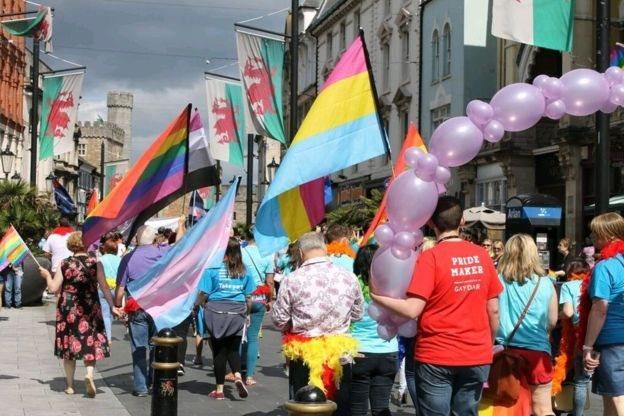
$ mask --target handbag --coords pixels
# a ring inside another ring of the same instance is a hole
[[[503,345],[505,349],[494,356],[488,379],[489,388],[488,393],[497,403],[506,406],[512,406],[517,402],[521,389],[521,370],[526,364],[526,359],[508,348],[515,335],[527,314],[530,306],[536,295],[542,279],[540,276],[534,289],[525,307],[512,331],[505,341]]]

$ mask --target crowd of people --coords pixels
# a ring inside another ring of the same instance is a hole
[[[624,415],[624,330],[624,219],[617,213],[599,215],[590,223],[593,244],[576,253],[569,238],[560,240],[561,266],[549,268],[542,264],[535,241],[527,234],[514,235],[506,241],[486,239],[479,244],[462,239],[462,209],[458,199],[442,196],[428,226],[435,236],[425,238],[405,297],[398,299],[376,295],[370,267],[378,247],[374,241],[360,242],[349,228],[338,224],[303,235],[283,252],[262,257],[250,231],[230,238],[221,266],[204,270],[196,295],[195,308],[173,329],[184,341],[179,348],[179,375],[183,377],[188,338],[192,327],[197,354],[193,364],[203,365],[203,347],[207,342],[212,353],[216,388],[206,394],[214,400],[225,400],[224,387],[230,381],[242,399],[257,382],[255,372],[260,351],[262,325],[269,320],[281,332],[290,397],[309,383],[321,388],[338,406],[337,415],[388,415],[391,398],[400,406],[409,394],[418,415],[475,415],[483,395],[490,397],[495,406],[502,393],[513,396],[505,405],[519,414],[554,415],[553,396],[572,391],[575,415],[583,415],[589,381],[595,394],[603,395],[605,415]],[[185,234],[185,217],[180,217],[176,231],[140,226],[128,251],[120,234],[108,232],[96,247],[83,247],[81,232],[74,230],[64,218],[42,246],[51,259],[51,270],[39,269],[50,293],[57,295],[55,355],[63,360],[67,394],[73,394],[76,360],[84,360],[86,393],[92,398],[96,393],[93,377],[96,362],[110,355],[113,318],[126,323],[132,356],[134,396],[143,397],[150,395],[153,322],[125,290],[129,283],[145,274]],[[382,334],[372,306],[393,312],[395,317],[417,320],[418,330],[414,338]],[[18,283],[19,265],[4,271],[6,305],[20,306]],[[500,371],[503,358],[520,364],[511,373],[522,389],[518,392],[500,392],[498,387],[507,375]]]

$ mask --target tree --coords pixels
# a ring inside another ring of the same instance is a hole
[[[328,224],[340,224],[354,228],[365,230],[373,219],[378,209],[384,194],[382,191],[374,189],[371,193],[371,198],[361,196],[358,201],[343,205],[332,211],[326,215]]]

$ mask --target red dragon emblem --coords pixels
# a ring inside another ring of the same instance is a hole
[[[71,118],[69,113],[74,108],[74,101],[73,94],[70,90],[69,92],[61,92],[57,98],[50,103],[50,113],[48,119],[48,126],[46,131],[46,135],[59,139],[63,137],[65,133],[68,129]]]
[[[273,69],[270,74],[262,59],[257,57],[249,57],[246,62],[244,69],[243,74],[247,82],[247,93],[250,104],[254,112],[260,116],[266,114],[275,114],[275,110],[273,106],[272,99],[273,93],[272,88],[271,77],[276,72]]]
[[[219,144],[224,144],[237,141],[237,136],[235,115],[238,111],[238,109],[230,107],[227,100],[223,98],[214,98],[211,110],[212,114],[214,115],[216,120],[213,126]]]
[[[119,173],[115,173],[109,180],[108,189],[109,194],[123,178],[123,177],[124,176]]]
[[[35,32],[34,34],[34,38],[38,40],[43,41],[47,40],[49,37],[50,24],[48,20],[44,19],[40,24],[38,28]]]

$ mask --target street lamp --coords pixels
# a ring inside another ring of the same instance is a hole
[[[21,175],[17,172],[15,172],[12,176],[11,178],[12,182],[17,183],[21,182]]]
[[[57,179],[53,173],[54,172],[50,172],[48,176],[45,178],[46,182],[46,189],[48,193],[52,193],[53,191],[53,180]]]
[[[272,160],[267,166],[268,181],[270,184],[273,180],[276,172],[279,166],[280,166],[278,162],[277,164],[274,157],[273,156]]]
[[[0,157],[2,164],[2,169],[5,175],[5,180],[8,179],[8,175],[12,169],[13,162],[15,158],[15,154],[7,147],[1,152],[0,153]]]

